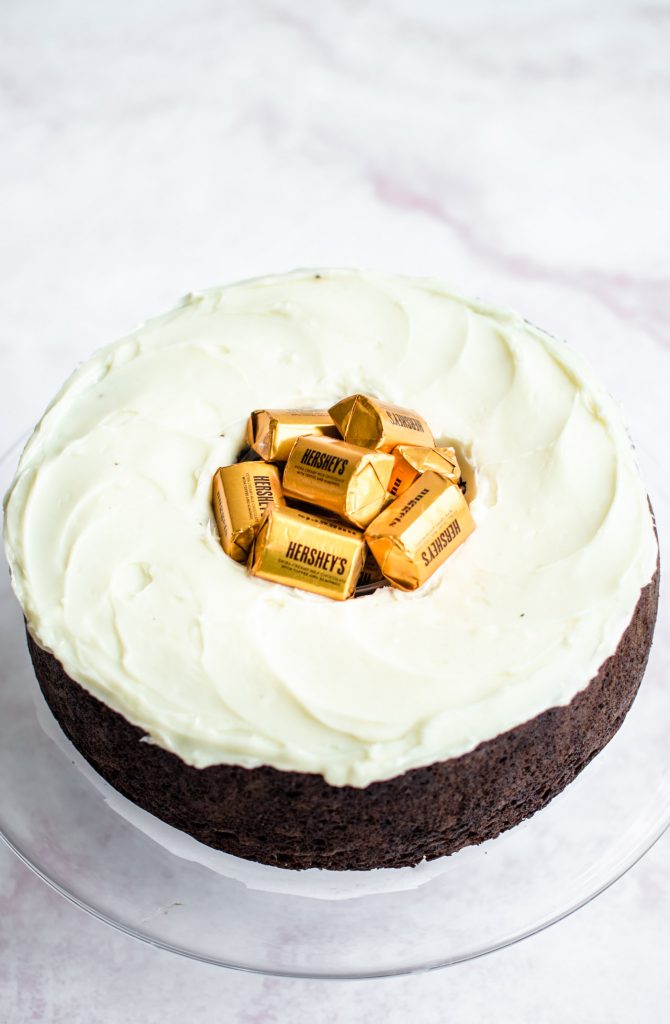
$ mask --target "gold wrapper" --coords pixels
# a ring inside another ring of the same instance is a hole
[[[328,412],[324,410],[257,410],[251,413],[247,426],[247,439],[249,444],[264,460],[269,462],[286,461],[295,440],[302,435],[309,434],[332,436],[336,438],[340,436],[337,428]]]
[[[395,498],[403,494],[420,474],[429,471],[435,472],[440,476],[458,485],[461,475],[460,467],[454,449],[450,447],[440,448],[429,448],[421,446],[405,445],[398,445],[393,451],[395,462],[388,489],[389,494]]]
[[[387,489],[394,464],[393,455],[358,447],[332,438],[309,435],[297,439],[292,448],[283,474],[283,490],[290,498],[306,501],[338,514],[354,525],[363,528],[373,520],[388,501]]]
[[[245,462],[221,468],[216,472],[213,482],[213,506],[221,543],[225,552],[236,561],[245,562],[258,527],[268,507],[274,504],[283,504],[279,473],[276,467],[260,462]]]
[[[402,496],[393,501],[366,530],[365,538],[385,577],[396,587],[403,590],[414,590],[423,584],[473,531],[475,524],[466,501],[458,486],[430,471],[419,477]]]
[[[434,448],[434,438],[426,421],[414,411],[388,404],[362,394],[358,394],[341,400],[328,411],[345,440],[352,444],[389,452],[399,444],[419,445]]]
[[[361,533],[341,523],[295,509],[275,505],[269,509],[256,535],[248,563],[249,574],[271,581],[339,600],[345,600],[353,595],[365,556],[365,544]]]

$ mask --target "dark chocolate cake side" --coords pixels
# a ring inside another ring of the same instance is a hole
[[[585,689],[566,706],[553,708],[457,758],[409,771],[404,774],[363,788],[331,786],[319,775],[280,771],[270,767],[246,768],[222,765],[196,769],[157,745],[141,741],[144,733],[70,679],[58,661],[28,637],[29,649],[42,692],[61,727],[80,752],[109,783],[138,805],[210,846],[252,860],[288,868],[363,869],[412,865],[424,858],[433,859],[492,838],[536,812],[567,786],[616,733],[633,701],[643,675],[651,645],[658,602],[659,571],[642,591],[634,615],[616,650]]]

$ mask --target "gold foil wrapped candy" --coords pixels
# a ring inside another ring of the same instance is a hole
[[[399,444],[420,445],[433,448],[435,442],[427,422],[416,412],[380,401],[364,394],[357,394],[344,399],[330,408],[329,413],[345,440],[352,444],[389,452]]]
[[[296,439],[305,434],[316,434],[339,437],[339,432],[329,413],[324,410],[256,410],[250,415],[247,427],[247,439],[249,444],[264,460],[269,462],[286,461]]]
[[[269,509],[256,534],[248,564],[250,575],[339,600],[345,600],[353,595],[365,556],[365,545],[362,534],[342,523],[298,510],[275,505]]]
[[[474,530],[475,524],[466,501],[458,486],[430,471],[419,477],[402,496],[394,500],[372,523],[366,531],[365,538],[384,575],[395,587],[405,590],[416,590],[432,575]]]
[[[362,528],[372,521],[388,501],[387,489],[394,465],[393,455],[364,448],[331,438],[308,435],[297,439],[291,451],[283,474],[283,490],[288,497],[309,502],[336,513],[351,523]]]
[[[268,507],[274,504],[283,504],[279,473],[275,466],[260,462],[245,462],[218,469],[214,477],[212,498],[215,517],[222,546],[225,552],[236,561],[245,562],[258,526]]]
[[[403,494],[421,473],[432,471],[453,483],[459,484],[461,474],[460,467],[454,449],[450,447],[440,448],[427,448],[422,446],[404,445],[398,445],[393,451],[395,462],[388,489],[389,494],[395,498]]]
[[[466,489],[454,447],[437,447],[427,422],[415,411],[385,403],[362,393],[341,400],[329,410],[254,410],[247,424],[248,446],[237,464],[217,470],[213,484],[213,505],[223,549],[236,561],[245,561],[250,575],[339,600],[365,595],[387,585],[410,591],[422,585],[476,527],[460,488]],[[285,463],[282,482],[273,462]]]

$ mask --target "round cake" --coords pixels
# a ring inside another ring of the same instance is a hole
[[[177,308],[100,351],[73,374],[51,404],[27,444],[5,502],[5,543],[14,589],[25,615],[30,653],[45,698],[66,734],[101,775],[137,804],[205,843],[236,855],[290,868],[362,869],[413,864],[492,838],[537,811],[569,783],[617,731],[640,685],[652,639],[658,596],[658,554],[653,519],[620,411],[581,356],[515,314],[457,296],[434,281],[346,270],[319,270],[265,278],[187,296]],[[390,587],[341,603],[254,577],[222,551],[211,506],[213,474],[239,458],[251,409],[325,408],[357,391],[421,412],[439,444],[457,449],[476,531],[420,589],[406,592]]]

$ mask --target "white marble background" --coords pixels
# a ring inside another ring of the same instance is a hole
[[[0,454],[29,427],[75,361],[192,288],[300,265],[354,264],[442,276],[469,292],[510,304],[596,358],[606,379],[620,377],[622,359],[643,374],[646,354],[670,341],[670,4],[642,0],[502,2],[308,0],[117,0],[6,0],[0,11],[0,381]],[[428,976],[377,982],[332,984],[256,978],[188,962],[117,934],[54,895],[5,849],[0,849],[0,1020],[101,1024],[199,1022],[427,1022],[657,1022],[670,1015],[668,835],[634,871],[592,905],[541,935],[491,957]],[[632,423],[649,427],[640,403]]]

